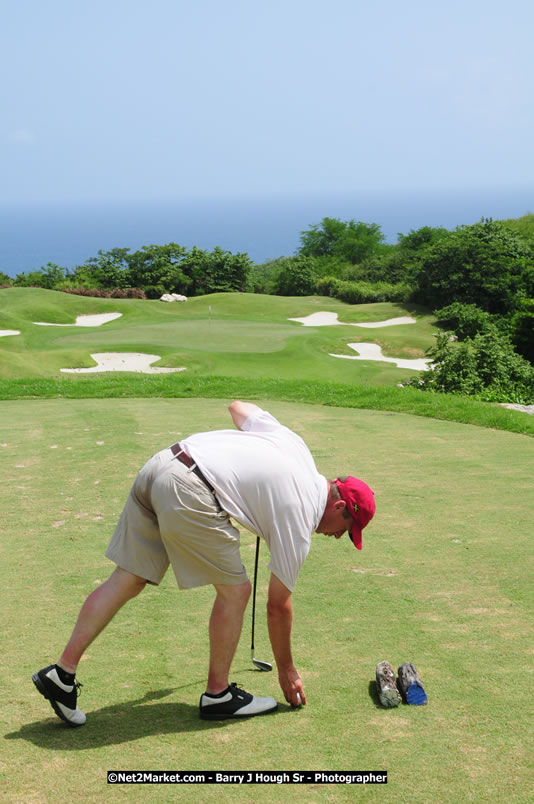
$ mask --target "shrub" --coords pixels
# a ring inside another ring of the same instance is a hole
[[[368,282],[349,282],[335,279],[331,277],[327,277],[316,282],[316,292],[321,295],[329,295],[351,304],[357,304],[377,302],[406,302],[410,300],[412,293],[411,287],[404,283],[394,284],[383,282],[372,283]]]
[[[407,384],[425,390],[435,391],[472,396],[493,401],[532,404],[534,400],[534,367],[520,355],[516,353],[507,336],[499,332],[496,327],[491,327],[486,331],[478,334],[460,343],[451,343],[449,333],[439,333],[436,337],[436,345],[426,352],[432,363],[429,370],[410,380]]]
[[[305,296],[313,294],[315,290],[317,279],[313,257],[299,256],[298,257],[286,258],[280,260],[280,270],[274,284],[275,291],[278,295],[289,296]]]
[[[315,287],[315,291],[318,295],[334,297],[336,296],[336,290],[339,284],[339,280],[332,276],[327,276],[318,280]]]
[[[473,304],[467,304],[459,302],[453,302],[453,303],[434,312],[440,326],[444,329],[453,331],[460,341],[468,337],[472,337],[481,332],[487,331],[492,324],[495,317]]]
[[[511,338],[518,352],[524,357],[532,363],[534,363],[534,299],[528,299],[523,302],[522,307],[513,317],[511,321]]]
[[[144,291],[139,288],[114,288],[106,290],[95,288],[90,288],[80,287],[74,288],[70,287],[61,288],[61,292],[89,297],[106,298],[129,298],[146,299],[147,297]]]

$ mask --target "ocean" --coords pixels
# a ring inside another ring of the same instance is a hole
[[[456,192],[367,193],[302,197],[202,199],[166,201],[52,204],[0,205],[0,270],[11,276],[37,269],[49,262],[70,268],[83,263],[87,259],[113,247],[126,247],[134,251],[145,245],[175,242],[188,248],[195,246],[209,251],[217,245],[232,252],[247,252],[254,262],[259,263],[282,256],[294,255],[299,246],[299,233],[326,216],[380,224],[387,243],[397,243],[397,235],[427,225],[452,229],[459,225],[473,223],[486,216],[496,219],[515,217],[534,211],[534,187]]]

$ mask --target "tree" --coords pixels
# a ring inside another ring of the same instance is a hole
[[[305,296],[314,294],[317,280],[317,276],[314,267],[314,261],[312,257],[300,256],[280,260],[280,264],[281,268],[275,282],[275,291],[278,295],[291,296]]]
[[[48,262],[46,266],[42,267],[38,270],[27,273],[22,273],[17,275],[13,283],[14,285],[26,287],[40,287],[46,289],[54,289],[60,286],[63,282],[65,274],[65,269],[53,263]]]
[[[352,220],[345,222],[335,218],[322,218],[321,224],[311,226],[308,230],[302,232],[300,237],[301,245],[298,253],[302,256],[319,257],[334,257],[341,261],[356,264],[376,253],[384,238],[379,225],[375,223],[369,224]]]
[[[113,248],[107,251],[99,250],[97,257],[91,257],[82,265],[76,267],[72,273],[68,275],[69,282],[72,286],[79,285],[91,288],[111,289],[128,287],[129,283],[127,275],[129,248]]]
[[[248,275],[247,284],[247,289],[251,292],[261,294],[274,294],[277,278],[285,258],[280,257],[261,264],[254,264]]]
[[[398,232],[398,246],[402,251],[413,252],[418,252],[427,247],[437,242],[441,239],[449,234],[449,230],[439,227],[424,226],[416,230],[411,229],[406,236]]]
[[[248,275],[254,265],[246,253],[234,254],[216,246],[211,253],[193,246],[184,258],[181,268],[191,281],[190,291],[191,295],[200,295],[218,292],[242,292],[246,290]]]
[[[135,287],[143,288],[149,298],[158,298],[164,293],[179,293],[185,295],[189,295],[192,282],[184,268],[187,252],[186,248],[172,242],[168,244],[159,246],[155,245],[145,246],[141,249],[126,257],[128,268],[126,275],[128,285]]]
[[[240,253],[234,254],[217,246],[203,259],[203,272],[198,271],[198,265],[195,273],[197,294],[205,294],[219,292],[245,292],[247,285],[247,277],[253,265],[247,253]]]
[[[534,295],[534,274],[533,251],[529,244],[498,221],[484,220],[476,224],[461,227],[438,240],[425,250],[417,270],[417,297],[420,302],[429,306],[440,307],[455,301],[473,304],[490,313],[509,314],[519,307],[522,299]]]

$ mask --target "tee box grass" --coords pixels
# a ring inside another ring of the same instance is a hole
[[[4,677],[0,693],[4,723],[0,775],[2,801],[48,802],[64,795],[73,801],[132,800],[277,800],[350,801],[360,795],[382,801],[494,802],[531,800],[534,744],[531,724],[533,619],[531,528],[533,504],[531,439],[525,436],[385,411],[341,409],[260,399],[256,401],[305,438],[323,475],[355,473],[375,490],[378,514],[365,531],[361,553],[344,537],[338,541],[316,534],[294,593],[293,653],[308,695],[308,707],[293,712],[282,700],[275,673],[260,673],[250,664],[250,610],[230,679],[260,695],[273,695],[280,702],[279,713],[242,722],[205,722],[198,719],[198,702],[207,675],[207,623],[213,597],[211,588],[179,592],[170,570],[159,587],[149,587],[124,607],[87,652],[79,667],[80,705],[89,718],[82,729],[68,729],[32,687],[31,673],[58,658],[85,596],[114,568],[102,555],[135,475],[149,455],[191,432],[232,426],[226,409],[229,399],[64,399],[3,401],[0,423],[0,504],[3,510],[0,571]],[[109,786],[106,770],[388,770],[388,785],[355,789],[347,785],[281,786]],[[374,683],[375,664],[386,658],[396,667],[409,660],[417,666],[429,697],[428,706],[384,710],[378,705]],[[268,551],[261,551],[255,646],[259,658],[272,660],[265,621]],[[242,532],[242,557],[251,577],[253,570],[255,537]]]

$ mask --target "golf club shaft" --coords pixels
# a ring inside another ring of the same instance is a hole
[[[261,537],[257,536],[256,544],[255,563],[254,571],[253,590],[252,615],[251,649],[252,657],[254,657],[254,643],[255,621],[256,588],[257,584],[257,577],[258,565],[260,542],[260,538]]]
[[[255,620],[255,609],[256,597],[257,575],[260,541],[260,537],[257,536],[256,548],[255,565],[254,573],[253,592],[252,617],[251,650],[251,656],[253,664],[259,669],[263,671],[268,671],[272,670],[272,664],[265,662],[254,657],[254,642]]]

